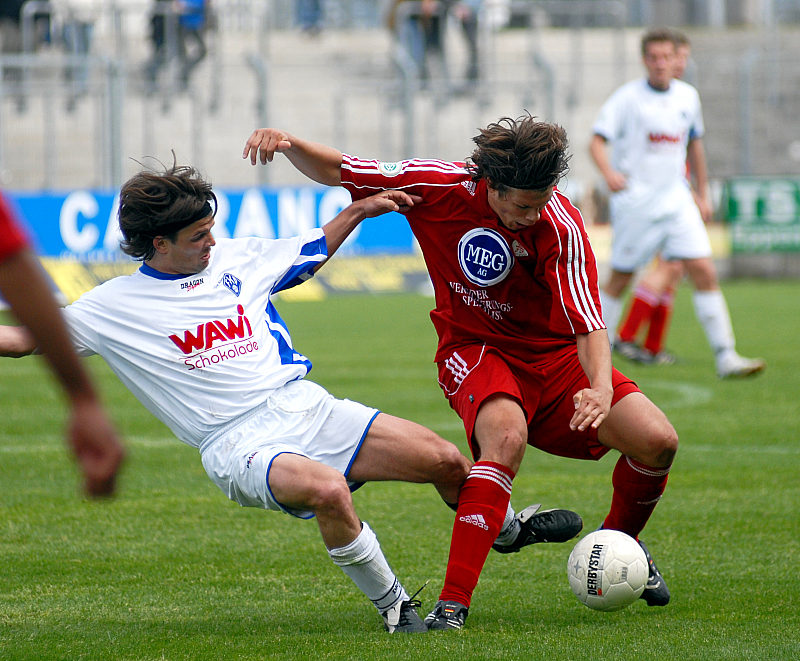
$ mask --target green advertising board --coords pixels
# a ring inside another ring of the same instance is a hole
[[[727,180],[724,186],[721,210],[730,227],[732,253],[763,253],[800,252],[800,178],[771,178],[739,177]]]

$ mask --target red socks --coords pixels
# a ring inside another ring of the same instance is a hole
[[[643,286],[637,286],[628,313],[619,331],[619,338],[625,342],[635,342],[637,334],[642,326],[649,323],[646,338],[642,346],[654,355],[662,351],[665,337],[674,304],[674,289],[669,289],[659,296]]]
[[[624,455],[619,458],[613,473],[612,482],[614,489],[610,511],[603,524],[603,528],[621,530],[636,539],[647,522],[665,489],[670,468],[651,468]]]
[[[645,322],[651,318],[658,304],[658,297],[648,290],[643,287],[637,287],[634,294],[628,314],[619,331],[619,336],[622,341],[627,342],[634,342],[640,328]]]
[[[647,335],[643,347],[655,355],[662,351],[666,332],[674,305],[674,290],[670,289],[663,293],[657,305],[653,310],[651,317]]]
[[[486,461],[480,461],[474,464],[460,492],[458,507],[454,523],[445,582],[439,599],[455,601],[468,606],[489,552],[503,524],[509,501],[514,473],[503,465]]]

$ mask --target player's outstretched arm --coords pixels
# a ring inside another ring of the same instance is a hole
[[[117,473],[124,457],[124,451],[115,430],[102,407],[88,374],[72,346],[67,328],[41,269],[32,253],[24,250],[0,262],[0,291],[23,326],[0,326],[0,356],[17,357],[31,354],[37,347],[41,350],[69,399],[70,419],[67,440],[84,475],[84,488],[89,495],[100,496],[113,494]]]
[[[246,142],[242,156],[245,160],[249,157],[252,166],[259,162],[265,164],[272,161],[276,152],[283,153],[298,170],[311,179],[324,185],[333,186],[341,184],[341,173],[342,153],[334,148],[298,138],[280,129],[262,128],[254,131]]]
[[[328,251],[328,259],[330,259],[343,242],[364,219],[378,216],[393,211],[405,213],[413,206],[421,201],[421,197],[396,190],[387,190],[352,203],[342,211],[322,228],[325,235]],[[322,262],[315,267],[316,272],[325,262]]]

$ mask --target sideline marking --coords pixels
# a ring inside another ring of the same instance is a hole
[[[655,401],[654,397],[650,397],[650,390],[659,393],[666,393],[666,396],[660,396],[657,404],[664,407],[681,408],[690,407],[709,402],[713,397],[713,390],[709,387],[683,382],[659,380],[645,382],[644,394]]]

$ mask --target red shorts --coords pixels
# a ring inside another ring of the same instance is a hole
[[[597,440],[597,430],[572,431],[568,424],[575,411],[573,395],[581,389],[589,387],[589,382],[579,362],[575,346],[548,355],[542,363],[530,364],[483,345],[469,345],[460,348],[439,364],[439,383],[453,408],[463,421],[469,443],[474,455],[473,432],[477,413],[482,403],[493,395],[506,394],[519,402],[525,412],[528,424],[528,444],[554,455],[582,459],[598,460],[609,450]],[[623,397],[639,390],[638,385],[613,368],[612,377],[613,393],[612,406]]]

